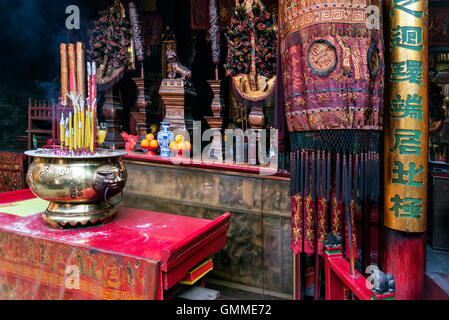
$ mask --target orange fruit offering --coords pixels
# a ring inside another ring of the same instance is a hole
[[[159,147],[158,141],[156,140],[153,140],[149,141],[149,146],[153,148],[155,148]]]
[[[146,135],[146,140],[150,141],[154,140],[155,136],[154,138],[154,134],[150,133]]]
[[[184,142],[185,139],[183,135],[180,134],[176,136],[175,139],[175,140],[177,143]]]
[[[190,150],[191,149],[191,145],[190,142],[186,141],[184,142],[185,146],[185,149],[182,150]]]
[[[169,146],[169,147],[171,150],[179,148],[178,147],[176,141],[172,141]]]
[[[186,150],[186,145],[184,141],[182,141],[178,143],[177,146],[179,150]]]
[[[141,145],[143,147],[149,147],[150,145],[150,141],[146,140],[148,139],[143,139],[145,140],[142,140]]]

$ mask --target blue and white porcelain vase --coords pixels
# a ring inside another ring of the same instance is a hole
[[[160,156],[163,157],[170,157],[170,144],[174,139],[174,135],[170,130],[170,124],[166,122],[162,122],[161,125],[161,129],[158,134],[157,136],[157,140],[159,144],[160,148]]]

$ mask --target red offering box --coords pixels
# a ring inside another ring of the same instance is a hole
[[[189,271],[201,262],[224,247],[226,243],[226,232],[229,226],[230,213],[226,213],[214,220],[208,220],[128,208],[118,207],[117,218],[110,223],[102,226],[83,229],[57,230],[50,229],[45,226],[40,214],[24,217],[1,213],[2,208],[0,206],[0,242],[2,237],[18,241],[22,239],[39,241],[41,247],[57,247],[61,250],[68,248],[67,252],[79,249],[86,252],[86,259],[85,264],[89,264],[88,259],[95,259],[95,253],[102,253],[114,257],[116,261],[130,258],[136,261],[157,263],[158,267],[157,279],[152,279],[157,285],[158,299],[163,299],[163,290],[168,290],[185,278]],[[28,190],[0,194],[0,204],[31,199],[35,196]],[[121,284],[125,293],[128,285],[132,287],[137,296],[146,298],[143,292],[136,292],[139,285],[134,284],[136,275]],[[2,275],[12,276],[2,266],[9,262],[2,261],[0,255],[0,281]],[[95,283],[100,291],[115,289]],[[124,267],[118,271],[125,275],[131,271]],[[97,274],[107,275],[107,270],[97,270]],[[57,269],[57,265],[48,265],[49,270]],[[86,281],[96,282],[85,274]],[[14,276],[20,278],[22,274],[16,272]],[[112,279],[103,279],[106,284]],[[145,285],[140,285],[141,289],[145,291]],[[148,280],[144,276],[140,282]],[[97,295],[96,298],[105,298]],[[8,244],[14,246],[13,242]]]

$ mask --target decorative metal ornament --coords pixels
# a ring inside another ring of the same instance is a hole
[[[122,79],[127,69],[135,70],[135,48],[132,36],[132,31],[130,27],[128,31],[129,21],[125,13],[123,5],[119,0],[115,0],[113,5],[96,22],[96,28],[100,27],[100,30],[94,29],[90,40],[91,44],[90,52],[91,60],[94,60],[97,64],[96,74],[98,90],[104,92],[110,89]],[[107,45],[99,39],[106,39]],[[104,24],[109,27],[101,29]],[[119,40],[115,39],[119,36]],[[125,60],[121,60],[123,56]]]
[[[228,54],[228,62],[227,71],[232,77],[233,86],[238,95],[245,100],[256,102],[264,100],[272,93],[275,86],[275,75],[269,77],[265,76],[262,71],[257,68],[261,65],[256,63],[257,56],[256,53],[256,47],[261,39],[257,39],[258,31],[253,10],[254,6],[259,6],[261,12],[264,12],[269,15],[265,8],[260,0],[245,0],[242,4],[236,3],[236,10],[244,10],[246,16],[245,23],[248,26],[250,35],[250,47],[243,48],[243,44],[230,42],[231,47],[239,47],[239,51],[246,52],[244,56],[249,56],[248,60],[248,72],[239,73],[234,70],[230,70],[230,57],[234,58],[239,55],[231,54],[233,49],[231,48]],[[276,40],[274,37],[273,42],[267,45],[276,49]],[[270,32],[275,32],[276,28],[274,25],[270,30]],[[228,33],[228,38],[235,31],[229,30]],[[242,59],[247,59],[242,56]]]
[[[221,59],[220,40],[220,29],[218,9],[216,0],[211,0],[209,4],[210,27],[209,32],[211,39],[212,58],[213,62],[216,66],[215,71],[215,80],[209,80],[208,82],[212,90],[214,96],[211,104],[212,116],[210,117],[204,117],[212,129],[221,130],[223,123],[223,106],[224,106],[221,88],[221,80],[219,80],[218,67]],[[215,150],[220,149],[221,143],[221,135],[214,135],[213,145]]]
[[[324,39],[320,39],[313,41],[309,48],[307,56],[307,61],[308,65],[312,72],[320,76],[324,77],[329,75],[334,70],[337,65],[338,61],[337,53],[335,47],[328,41]]]
[[[135,50],[138,60],[138,61],[143,62],[145,58],[145,53],[142,38],[142,34],[140,26],[139,17],[134,3],[130,1],[129,6],[129,8],[130,18],[133,36],[134,46],[135,44]]]
[[[251,86],[250,82],[251,80],[248,75],[239,75],[232,78],[233,87],[243,99],[256,102],[266,99],[267,97],[271,95],[274,89],[276,81],[275,77],[268,79],[257,74],[255,82],[256,84],[256,89],[254,90]]]
[[[210,26],[209,32],[212,44],[212,53],[213,63],[217,65],[220,63],[220,53],[221,55],[220,46],[220,30],[218,10],[216,0],[210,0],[209,9],[210,22],[211,28]]]

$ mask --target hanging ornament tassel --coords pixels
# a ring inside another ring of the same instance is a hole
[[[371,229],[370,222],[370,213],[368,209],[367,185],[369,182],[367,175],[368,157],[368,153],[362,153],[361,157],[360,170],[360,185],[359,192],[360,200],[362,208],[362,249],[363,247],[362,261],[363,271],[370,265],[370,233]]]
[[[323,209],[321,205],[322,194],[321,183],[321,155],[320,151],[317,152],[316,167],[316,180],[314,189],[316,193],[316,203],[315,220],[316,240],[315,249],[316,247],[315,256],[315,261],[314,284],[314,299],[317,300],[319,299],[319,275],[320,265],[319,252],[318,247],[319,249],[320,233],[320,224],[319,220]]]
[[[342,238],[344,239],[343,243],[345,244],[345,256],[348,257],[347,242],[346,225],[347,219],[346,210],[348,206],[347,205],[347,189],[346,191],[347,183],[347,170],[346,155],[344,154],[342,158],[342,191],[341,189],[342,197],[342,208],[344,212],[344,216],[342,218],[343,223],[344,227],[344,233],[342,234]]]
[[[367,186],[367,195],[370,201],[374,197],[372,196],[373,188],[373,180],[374,178],[373,173],[374,175],[373,167],[373,163],[372,152],[369,152],[368,155],[368,177],[367,181],[370,182]]]
[[[298,178],[297,161],[296,152],[292,152],[290,155],[290,173],[291,179],[290,177],[291,199],[292,222],[291,243],[292,249],[295,254],[301,253],[302,249],[302,230],[300,213],[300,208],[298,204],[299,193],[297,181],[299,177]]]
[[[364,198],[364,191],[363,193],[364,187],[364,182],[365,184],[364,175],[364,166],[365,168],[364,159],[364,154],[363,152],[360,156],[360,170],[359,189],[359,201],[362,202],[363,202]]]
[[[332,220],[332,232],[335,236],[338,232],[342,237],[342,218],[343,220],[342,213],[342,194],[341,190],[342,186],[341,163],[341,154],[337,152],[336,165],[336,180],[335,184],[336,184],[335,192],[333,192],[331,222]]]
[[[296,175],[297,179],[296,182],[296,190],[295,201],[297,210],[297,215],[296,222],[298,230],[298,238],[296,248],[298,253],[301,253],[303,250],[303,209],[304,207],[303,202],[304,198],[303,194],[304,166],[304,154],[301,150],[297,150],[296,155]]]
[[[358,155],[355,155],[356,160],[351,153],[349,156],[349,162],[348,166],[349,174],[349,192],[350,210],[350,214],[352,230],[350,234],[352,240],[351,249],[352,259],[353,264],[357,255],[356,234],[356,229],[355,218],[358,211],[357,195],[358,173]]]
[[[376,203],[380,202],[379,201],[380,191],[380,163],[379,161],[380,157],[378,153],[374,153],[374,160],[375,174],[374,172],[375,178],[375,182],[374,197],[373,201]]]
[[[325,152],[318,151],[317,156],[317,166],[316,164],[317,172],[317,189],[317,216],[316,220],[317,230],[317,238],[315,262],[315,292],[314,296],[315,300],[318,300],[320,296],[320,274],[321,276],[320,267],[320,256],[324,256],[324,243],[326,239],[327,235],[327,209],[328,205],[327,194],[327,164]]]
[[[315,247],[314,234],[314,216],[312,192],[313,188],[312,175],[312,158],[311,154],[309,160],[309,153],[307,150],[306,154],[305,187],[305,193],[304,218],[304,252],[310,257],[314,252]]]
[[[354,233],[353,231],[354,237],[354,253],[356,258],[358,257],[357,252],[357,236],[358,236],[357,232],[356,221],[360,221],[361,219],[361,205],[359,197],[359,174],[360,176],[359,169],[360,164],[359,161],[359,154],[356,154],[355,157],[354,181],[354,195],[355,211],[353,219],[354,223]]]
[[[332,211],[328,210],[332,207],[331,201],[332,189],[332,167],[331,152],[327,152],[327,171],[326,169],[327,176],[327,183],[326,196],[328,207],[328,209],[326,213],[327,218],[326,221],[326,233],[330,232],[329,231],[329,222],[327,221],[332,221],[330,212]]]
[[[296,246],[297,241],[298,237],[298,230],[296,220],[296,214],[297,216],[296,207],[296,202],[295,197],[296,189],[295,191],[296,181],[296,163],[294,160],[294,154],[292,151],[289,155],[290,165],[290,185],[291,207],[291,246],[296,258],[298,254]],[[296,265],[296,270],[295,274],[297,277],[298,271],[298,265]],[[296,284],[297,287],[297,281]]]
[[[316,246],[315,239],[315,230],[316,212],[315,208],[316,202],[316,166],[315,154],[312,150],[309,166],[310,165],[309,179],[310,183],[308,184],[309,190],[306,202],[305,211],[306,209],[305,220],[305,237],[304,250],[306,254],[310,256],[315,253]]]
[[[301,254],[303,250],[303,228],[304,192],[304,152],[299,150],[297,152],[297,176],[299,179],[297,181],[297,188],[298,192],[296,197],[297,205],[298,220],[299,238],[297,244],[297,249],[299,253],[295,255],[297,272],[296,273],[296,299],[300,301],[302,297],[301,278]],[[298,176],[299,172],[299,177]]]
[[[317,232],[318,242],[317,249],[320,256],[324,256],[324,244],[327,236],[328,230],[328,225],[327,221],[328,213],[328,195],[330,192],[327,179],[328,177],[328,165],[325,152],[323,150],[321,159],[318,166],[319,168],[321,165],[321,170],[320,177],[318,181],[320,182],[319,188],[318,203],[318,234]]]
[[[348,230],[348,210],[351,218],[352,214],[352,201],[351,197],[352,193],[352,181],[350,178],[350,165],[349,161],[350,157],[348,154],[347,161],[345,158],[344,165],[345,175],[344,208],[345,212],[344,235],[345,240],[348,244],[345,249],[345,254],[348,258],[348,260],[350,255],[348,239],[349,239]],[[352,166],[352,161],[351,164]],[[351,245],[352,247],[352,242]]]
[[[354,272],[354,266],[353,243],[352,236],[353,232],[353,228],[351,211],[351,207],[352,177],[352,156],[348,154],[348,162],[346,162],[346,155],[344,155],[343,163],[344,189],[343,191],[344,195],[345,220],[345,226],[347,227],[345,236],[346,250],[346,257],[349,258],[350,268],[350,272],[353,276]]]

